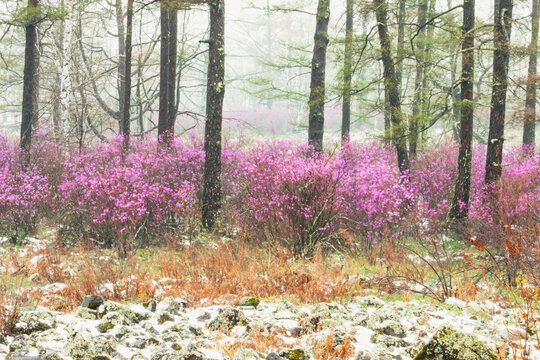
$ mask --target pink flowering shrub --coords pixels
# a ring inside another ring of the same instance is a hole
[[[0,136],[0,232],[10,237],[15,240],[20,241],[33,230],[36,225],[51,206],[52,201],[52,193],[50,189],[47,176],[41,174],[30,167],[24,170],[20,161],[21,157],[17,147],[9,142],[6,138]]]
[[[310,255],[320,243],[336,245],[346,238],[365,245],[404,234],[431,234],[440,232],[444,227],[455,184],[458,148],[453,144],[442,144],[424,149],[412,163],[410,172],[405,177],[398,173],[394,148],[377,143],[350,143],[342,149],[335,149],[315,157],[309,156],[309,149],[289,141],[258,142],[241,139],[225,143],[222,158],[222,223],[224,228],[253,241],[286,245],[298,254]],[[204,158],[202,138],[175,139],[170,148],[160,147],[155,140],[132,141],[132,148],[124,153],[119,139],[81,149],[65,148],[39,136],[34,143],[31,163],[23,170],[17,147],[0,137],[0,221],[4,229],[24,235],[31,227],[42,219],[61,225],[64,232],[74,234],[77,239],[91,238],[110,246],[119,242],[138,243],[172,232],[190,233],[199,229]],[[485,146],[474,146],[472,165],[470,218],[481,225],[499,227],[497,213],[501,211],[507,224],[519,226],[538,222],[540,210],[540,155],[524,156],[521,148],[510,148],[505,155],[501,182],[488,192],[495,195],[495,203],[486,200],[487,192],[484,186]]]
[[[389,237],[400,231],[399,226],[404,220],[409,207],[410,194],[400,180],[399,172],[396,165],[396,157],[391,147],[372,142],[367,144],[360,144],[352,143],[343,148],[340,155],[336,160],[336,165],[344,175],[341,182],[342,193],[346,204],[343,220],[347,230],[357,234],[367,243],[376,243],[380,238]]]
[[[165,230],[168,226],[177,227],[188,226],[188,220],[198,212],[195,183],[198,175],[196,169],[200,161],[200,151],[177,143],[170,152],[158,148],[154,142],[143,142],[136,144],[134,149],[127,154],[123,153],[120,141],[114,141],[90,149],[81,155],[72,157],[67,163],[67,170],[63,183],[58,187],[67,225],[108,245],[112,245],[118,239],[127,239],[134,242],[136,237],[150,234]]]
[[[286,245],[299,255],[312,255],[317,244],[334,236],[339,228],[344,204],[339,184],[342,175],[330,157],[323,155],[317,158],[307,156],[307,149],[293,146],[285,141],[269,147],[261,144],[239,153],[236,170],[231,174],[237,177],[232,185],[236,187],[231,198],[227,200],[227,209],[236,226],[255,240],[269,242],[276,241]]]

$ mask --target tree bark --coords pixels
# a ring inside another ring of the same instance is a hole
[[[122,0],[116,0],[115,4],[116,18],[118,33],[118,49],[119,53],[118,62],[118,97],[119,101],[118,106],[119,115],[118,122],[120,133],[123,133],[123,116],[125,105],[124,103],[125,99],[126,84],[125,83],[125,75],[126,49],[126,30],[124,26],[124,16],[122,6]]]
[[[202,219],[203,227],[208,230],[215,228],[218,215],[221,205],[221,161],[222,139],[222,121],[223,103],[225,91],[224,77],[225,71],[225,7],[224,0],[209,0],[210,12],[210,27],[207,90],[205,135],[204,149],[205,153],[205,164],[203,186]]]
[[[396,79],[399,89],[401,96],[402,79],[403,67],[404,53],[404,49],[405,25],[405,18],[406,4],[406,0],[399,0],[398,17],[397,21],[398,21],[397,49]]]
[[[158,133],[158,138],[160,142],[168,142],[169,134],[166,134],[168,130],[168,114],[169,110],[168,105],[168,86],[169,54],[169,40],[170,36],[169,23],[169,13],[168,6],[165,2],[161,2],[160,5],[161,40],[160,47],[160,81],[159,104]]]
[[[418,0],[418,25],[420,29],[417,39],[416,46],[416,65],[415,88],[414,103],[413,101],[412,115],[409,126],[409,154],[411,158],[416,158],[417,150],[419,124],[423,116],[424,105],[425,101],[424,76],[425,50],[426,28],[427,0]]]
[[[39,68],[40,62],[39,39],[37,23],[36,19],[28,19],[28,23],[25,27],[25,57],[23,81],[23,92],[22,111],[20,145],[26,161],[30,161],[30,151],[32,139],[32,134],[33,126],[38,122],[39,100]],[[31,13],[33,14],[40,8],[40,4],[39,0],[28,0],[28,7],[32,9]]]
[[[351,94],[352,72],[352,51],[353,39],[354,1],[352,0],[347,0],[346,7],[346,34],[345,39],[344,62],[343,106],[342,111],[342,127],[341,132],[342,144],[349,141],[350,137]]]
[[[168,111],[167,128],[172,138],[174,135],[174,130],[177,114],[176,99],[177,55],[177,45],[178,23],[178,10],[175,8],[169,8],[169,34],[168,57],[169,57],[168,64],[168,75],[167,79],[168,83],[168,91],[167,95],[168,99]]]
[[[308,144],[313,147],[316,152],[321,152],[323,148],[324,124],[325,88],[326,56],[328,43],[329,43],[328,29],[330,14],[330,0],[319,0],[318,5],[316,19],[316,27],[314,39],[314,46],[311,73],[311,78],[309,106]]]
[[[489,184],[499,180],[502,173],[502,165],[504,134],[504,128],[506,105],[506,98],[508,78],[509,51],[513,4],[513,0],[495,0],[494,35],[493,80],[490,119],[486,165],[485,182]]]
[[[161,44],[160,67],[160,85],[159,106],[158,135],[159,141],[169,144],[174,136],[174,127],[177,113],[176,100],[176,76],[178,19],[177,10],[175,6],[169,2],[161,2]]]
[[[392,136],[394,144],[396,148],[398,167],[402,173],[409,169],[409,160],[406,147],[406,137],[403,124],[403,115],[401,109],[399,89],[396,79],[395,71],[395,67],[391,52],[391,44],[387,27],[387,5],[385,0],[373,0],[378,26],[378,30],[381,48],[381,54],[384,70],[384,81],[390,107],[392,125]]]
[[[129,144],[131,131],[130,126],[131,91],[132,75],[131,69],[132,65],[132,45],[133,23],[133,0],[128,0],[127,9],[127,17],[125,47],[124,76],[123,75],[124,91],[124,98],[122,102],[122,127],[123,144],[125,149],[129,149]]]
[[[470,191],[471,173],[472,147],[474,106],[473,100],[474,80],[474,48],[475,36],[474,32],[475,20],[475,0],[464,0],[463,7],[463,22],[462,31],[463,35],[462,56],[461,91],[460,141],[459,155],[458,160],[458,173],[456,181],[454,195],[449,214],[450,219],[459,219],[467,217],[468,213]]]
[[[529,62],[526,95],[526,99],[524,119],[523,138],[523,145],[527,145],[527,151],[534,153],[535,140],[536,106],[536,92],[537,70],[538,33],[539,31],[539,0],[532,0],[532,11],[531,15],[532,21],[532,30],[531,41],[529,47]]]

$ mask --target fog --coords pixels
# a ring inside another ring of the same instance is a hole
[[[311,56],[315,23],[316,1],[298,0],[226,0],[226,90],[224,112],[226,132],[257,134],[268,136],[296,136],[304,132],[307,120],[307,102],[309,91]],[[208,10],[203,4],[179,11],[179,110],[181,114],[178,121],[177,132],[200,131],[204,118],[206,95],[206,45],[204,41],[208,35]],[[355,60],[354,86],[359,89],[353,100],[353,134],[370,135],[377,134],[382,127],[382,113],[379,105],[382,88],[381,69],[377,53],[378,39],[374,31],[375,21],[368,1],[357,1],[355,12],[355,39],[359,50],[364,46],[366,34],[368,51],[363,53],[363,58]],[[113,103],[118,79],[113,70],[118,53],[117,28],[114,5],[110,0],[98,0],[90,2],[62,0],[73,8],[66,18],[75,25],[78,15],[82,20],[82,41],[93,62],[92,66],[102,97],[109,104]],[[25,2],[12,0],[0,4],[1,23],[0,66],[0,132],[17,132],[19,123],[24,42],[24,27],[9,24]],[[345,16],[345,1],[331,1],[330,36],[326,82],[328,87],[325,126],[329,137],[338,135],[341,118],[341,101],[340,90]],[[135,38],[134,59],[150,56],[147,65],[142,71],[147,95],[156,97],[159,65],[159,47],[154,44],[159,38],[159,5],[146,2],[135,4]],[[55,53],[50,49],[55,41],[57,21],[43,23],[40,28],[42,35],[42,84],[43,110],[39,122],[50,123],[51,106],[50,91],[55,71]],[[512,35],[514,46],[526,46],[529,40],[530,2],[518,1],[515,8],[515,24]],[[490,24],[493,12],[493,1],[477,0],[477,23]],[[526,74],[526,61],[519,55],[512,64],[512,75],[516,82]],[[444,42],[433,44],[446,65],[440,67],[445,70],[453,65],[449,62],[455,50],[445,48]],[[152,127],[157,117],[157,103],[153,102],[144,118],[144,128]],[[441,29],[451,18],[459,25],[461,11],[458,7],[436,22]],[[435,14],[446,11],[460,4],[455,0],[436,1]],[[410,3],[407,9],[407,34],[414,32],[416,11]],[[405,92],[410,91],[409,83],[413,80],[412,60],[405,59]],[[487,42],[479,58],[482,66],[489,67],[492,55]],[[396,2],[389,3],[391,29],[396,37]],[[114,126],[107,125],[106,116],[100,113],[101,129],[114,132]],[[478,116],[487,111],[487,99],[479,98]],[[510,114],[522,107],[521,100],[511,103]],[[485,89],[488,94],[489,74],[484,74]],[[78,59],[70,71],[83,66]],[[93,102],[90,106],[98,113],[100,107]],[[59,1],[48,0],[47,5],[58,5]],[[483,30],[482,36],[489,38],[490,30]],[[68,94],[70,101],[75,102],[77,96]],[[71,48],[77,49],[76,41],[73,37]],[[76,14],[77,8],[85,8]],[[73,73],[68,77],[73,82]]]

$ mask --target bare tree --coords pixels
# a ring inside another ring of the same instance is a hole
[[[343,143],[348,141],[350,137],[349,135],[350,131],[351,95],[352,69],[352,51],[353,39],[354,1],[352,0],[347,0],[346,7],[346,33],[345,40],[344,63],[343,74],[344,78],[343,91],[342,124],[341,135]]]
[[[225,5],[224,0],[209,0],[210,16],[209,52],[207,90],[205,136],[204,146],[205,156],[205,161],[203,187],[202,216],[203,227],[208,230],[215,228],[216,223],[221,204],[221,162],[222,140],[222,121],[223,103],[225,91],[225,39],[224,35],[225,27]]]
[[[23,90],[22,113],[21,128],[20,145],[25,155],[26,160],[29,160],[32,137],[33,126],[37,123],[39,106],[39,76],[40,56],[38,26],[38,19],[40,11],[40,4],[39,0],[28,0],[27,11],[28,17],[25,29],[26,38],[25,43],[24,77],[23,82]]]
[[[474,48],[475,36],[474,32],[475,20],[475,0],[464,0],[463,7],[463,22],[462,31],[463,35],[462,56],[461,89],[460,143],[458,162],[458,173],[456,181],[454,195],[449,214],[449,219],[458,219],[467,217],[468,212],[471,176],[472,146],[474,105],[473,100],[474,78]]]
[[[492,183],[500,179],[502,172],[502,165],[506,103],[506,97],[508,82],[509,52],[512,20],[513,0],[495,0],[494,27],[494,44],[493,67],[493,78],[490,119],[486,164],[485,183]]]
[[[424,105],[425,101],[424,76],[425,51],[426,29],[426,16],[428,4],[426,0],[418,0],[418,13],[417,18],[419,29],[416,48],[417,49],[416,60],[416,72],[414,88],[414,97],[412,113],[409,126],[409,154],[411,158],[415,158],[417,153],[417,145],[419,133],[419,124],[423,116]]]
[[[308,143],[312,146],[316,152],[321,152],[323,148],[324,124],[325,88],[326,59],[327,47],[329,42],[328,29],[330,14],[330,0],[319,0],[318,5],[316,19],[316,27],[314,39],[314,46],[311,71],[311,78],[309,107]]]
[[[132,74],[131,70],[132,62],[132,46],[133,24],[133,0],[128,0],[127,11],[125,48],[124,75],[122,81],[124,85],[124,98],[122,102],[122,114],[121,131],[123,138],[123,144],[125,149],[129,148],[129,143],[131,130],[130,123],[131,92]]]
[[[536,103],[536,93],[537,71],[538,31],[539,33],[539,0],[532,0],[532,11],[531,15],[532,21],[532,30],[531,39],[529,47],[529,63],[526,96],[523,135],[523,144],[526,145],[532,149],[535,144]]]
[[[381,48],[381,58],[384,69],[384,81],[390,107],[390,114],[392,122],[392,138],[396,149],[398,165],[401,173],[409,169],[409,160],[406,147],[406,137],[403,124],[403,116],[401,108],[399,89],[396,79],[395,72],[395,67],[391,52],[391,42],[388,34],[387,17],[387,5],[385,0],[373,0],[375,9]]]

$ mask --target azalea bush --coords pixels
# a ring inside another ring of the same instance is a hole
[[[198,212],[198,202],[196,198],[196,183],[201,180],[197,164],[201,164],[201,151],[177,142],[172,149],[158,148],[154,142],[140,142],[130,153],[125,153],[120,140],[106,144],[102,144],[70,158],[66,163],[66,172],[62,183],[58,188],[58,196],[64,212],[63,222],[78,235],[86,235],[106,245],[112,245],[119,240],[126,246],[138,239],[144,240],[173,228],[180,228],[188,226],[190,221]]]
[[[22,157],[17,147],[4,137],[0,137],[0,233],[11,238],[12,242],[19,242],[32,232],[45,214],[49,213],[53,202],[53,196],[47,176],[28,166],[23,166]]]
[[[302,256],[311,256],[319,245],[340,246],[345,240],[368,247],[384,238],[391,240],[399,237],[438,234],[443,231],[455,184],[458,148],[455,144],[439,144],[426,147],[411,164],[410,172],[399,174],[393,147],[375,142],[351,144],[314,156],[312,149],[290,141],[263,142],[240,140],[226,142],[223,149],[222,202],[221,225],[224,230],[254,242],[287,247]],[[133,141],[129,151],[123,150],[121,139],[76,149],[63,147],[41,136],[34,143],[30,162],[23,167],[17,147],[4,138],[0,138],[0,221],[4,230],[23,236],[42,219],[59,226],[62,233],[75,240],[92,239],[106,246],[122,244],[125,248],[173,234],[189,234],[200,231],[200,217],[204,156],[202,139],[195,137],[174,140],[170,147],[161,146],[155,140]],[[471,186],[470,221],[483,226],[471,227],[471,232],[486,233],[486,228],[500,228],[501,213],[508,226],[524,227],[537,222],[540,211],[540,155],[517,147],[506,150],[501,181],[488,189],[484,184],[485,146],[475,146],[473,153]]]
[[[237,155],[236,169],[231,169],[229,181],[233,190],[226,202],[229,216],[240,230],[255,240],[272,244],[274,242],[284,244],[299,255],[312,256],[317,245],[325,240],[329,240],[336,235],[341,225],[344,206],[344,198],[340,186],[343,174],[335,165],[332,157],[326,155],[308,156],[310,150],[302,147],[296,147],[287,142],[281,142],[268,147],[261,144],[248,150],[240,150]]]

